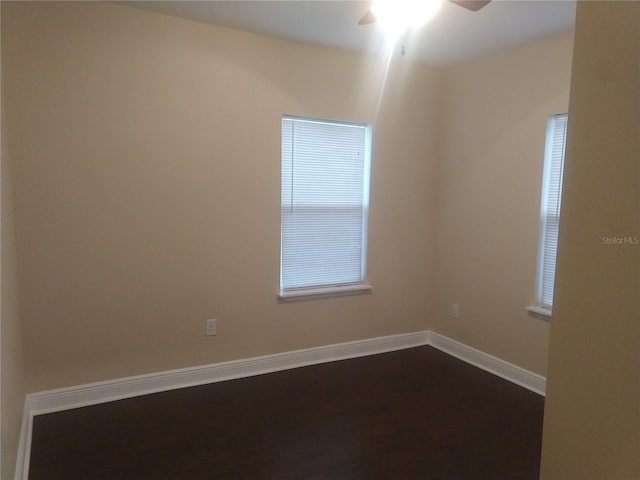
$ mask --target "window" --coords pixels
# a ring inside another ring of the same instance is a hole
[[[371,129],[365,124],[285,116],[282,120],[281,235],[280,297],[284,299],[327,294],[355,293],[370,290],[370,286],[365,284]]]
[[[550,315],[553,303],[554,282],[561,202],[567,123],[567,114],[558,114],[550,117],[548,122],[541,204],[541,219],[537,282],[537,300],[539,308],[538,313]]]

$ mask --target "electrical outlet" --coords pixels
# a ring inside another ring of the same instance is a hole
[[[453,304],[451,310],[451,317],[453,317],[455,319],[459,319],[460,317],[460,306],[457,304]]]
[[[206,322],[206,326],[205,335],[208,336],[215,336],[217,333],[217,323],[216,319],[208,319]]]

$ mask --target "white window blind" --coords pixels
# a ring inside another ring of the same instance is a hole
[[[370,130],[369,125],[285,116],[282,120],[281,223],[281,265],[280,286],[281,294],[302,289],[325,289],[340,286],[351,286],[364,283],[366,266],[367,217],[368,211],[370,150]]]
[[[567,114],[558,114],[550,117],[548,122],[541,206],[541,228],[539,254],[538,279],[538,302],[541,307],[551,310],[553,303],[554,284],[561,202],[567,123]]]

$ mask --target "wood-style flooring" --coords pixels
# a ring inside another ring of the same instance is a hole
[[[262,479],[296,480],[317,479],[383,479],[538,480],[544,398],[427,346],[390,353],[306,367],[254,377],[177,390],[39,416],[34,419],[29,479],[34,480],[59,480]]]

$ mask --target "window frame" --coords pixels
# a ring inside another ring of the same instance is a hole
[[[543,177],[540,208],[540,220],[536,277],[535,305],[527,307],[528,311],[548,317],[552,317],[553,298],[555,282],[555,270],[557,262],[557,255],[564,175],[564,165],[566,154],[566,143],[568,119],[568,113],[560,113],[549,116],[547,123]],[[550,216],[556,217],[558,233],[553,246],[553,278],[551,282],[551,292],[547,287],[549,282],[544,280],[550,275],[548,264],[550,255],[547,251],[549,238],[547,230]],[[554,154],[554,145],[557,141],[561,141],[562,147],[562,153],[559,157]],[[553,168],[559,168],[559,178],[556,182],[556,187],[552,186]],[[549,212],[554,208],[550,204],[550,195],[558,196],[554,213]],[[557,125],[558,121],[564,122],[564,127],[559,133]],[[560,133],[562,138],[556,138]]]
[[[371,167],[373,126],[367,123],[291,115],[286,114],[281,116],[281,166],[280,179],[281,183],[280,194],[280,253],[278,298],[282,301],[295,301],[323,297],[362,294],[372,292],[372,287],[367,282],[368,236],[368,223],[370,192]],[[313,285],[284,287],[283,277],[284,267],[283,259],[284,231],[284,173],[283,169],[285,165],[284,150],[285,137],[284,132],[285,121],[325,124],[341,126],[353,126],[366,129],[363,148],[364,156],[362,172],[362,181],[361,226],[362,232],[360,250],[360,276],[358,280],[353,282],[338,282]]]

